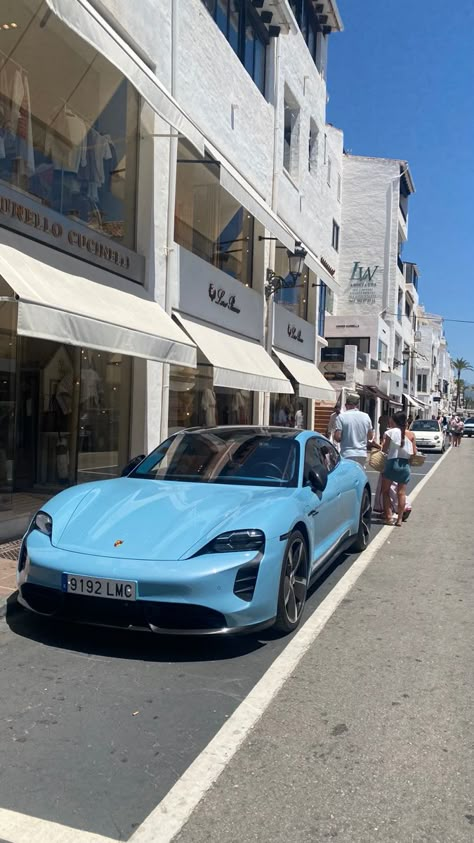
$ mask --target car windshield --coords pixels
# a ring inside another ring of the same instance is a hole
[[[183,431],[168,439],[146,458],[132,473],[130,477],[169,481],[176,481],[238,485],[289,487],[298,485],[299,445],[295,440],[293,432],[269,432],[253,430],[229,431],[221,429],[195,432]]]
[[[411,430],[416,431],[434,431],[439,432],[439,423],[435,420],[419,420],[412,423]]]
[[[474,424],[474,418],[469,418],[465,420],[464,424]]]

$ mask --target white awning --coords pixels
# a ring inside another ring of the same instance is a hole
[[[187,366],[196,367],[196,350],[194,345],[163,309],[148,297],[141,287],[118,276],[0,228],[0,277],[15,295],[18,302],[18,335],[36,337],[73,345]],[[8,290],[4,288],[1,295],[8,295]]]
[[[198,347],[213,367],[213,382],[217,386],[263,392],[284,393],[294,393],[291,384],[265,350],[263,346],[257,342],[212,327],[175,312],[176,317],[195,342]]]
[[[298,395],[303,398],[307,398],[315,400],[336,402],[336,392],[317,367],[315,363],[295,357],[274,348],[274,352],[298,384]]]
[[[46,0],[47,5],[57,18],[106,58],[127,78],[138,92],[162,118],[187,138],[202,152],[204,151],[203,137],[197,128],[186,115],[180,106],[162,84],[158,78],[145,63],[95,9],[85,0]]]
[[[414,406],[412,407],[422,408],[424,409],[430,405],[426,404],[418,399],[405,393],[404,392],[403,396],[409,405]]]

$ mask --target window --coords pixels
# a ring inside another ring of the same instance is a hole
[[[386,343],[385,344],[380,338],[378,341],[378,361],[385,363],[387,363],[388,357],[388,347]]]
[[[356,346],[360,353],[366,354],[370,353],[370,337],[330,337],[326,338],[328,343],[328,348],[339,348],[347,346],[345,345]]]
[[[398,289],[397,311],[397,319],[400,324],[402,320],[403,304],[403,292],[401,288]]]
[[[191,426],[203,426],[251,424],[253,419],[253,393],[244,389],[239,390],[223,387],[213,384],[212,367],[205,363],[199,352],[197,370],[173,365],[170,368],[170,380],[168,421],[170,434]]]
[[[212,16],[220,30],[235,52],[251,77],[263,95],[265,95],[266,79],[266,48],[269,42],[269,34],[250,0],[202,0],[204,5]]]
[[[320,449],[318,439],[315,437],[311,437],[307,442],[305,448],[303,479],[303,485],[309,485],[309,474],[312,469],[319,469],[324,466],[323,457]]]
[[[332,162],[330,157],[328,157],[327,164],[327,182],[328,186],[331,186],[331,178]]]
[[[318,336],[324,337],[325,327],[325,316],[326,310],[327,292],[327,288],[325,284],[320,280],[321,285],[319,288],[318,313]]]
[[[394,368],[398,368],[398,366],[402,364],[401,355],[401,351],[402,341],[401,337],[397,334],[395,334],[394,353],[394,360],[393,362]]]
[[[408,298],[406,298],[405,301],[405,314],[408,319],[411,319],[411,307],[410,302]]]
[[[285,85],[284,110],[284,136],[283,165],[285,170],[293,177],[297,177],[298,173],[298,158],[299,126],[300,110],[296,101],[287,87]]]
[[[326,468],[329,473],[334,470],[340,461],[340,456],[338,452],[334,446],[329,442],[324,442],[323,440],[319,440],[319,445],[324,464]]]
[[[340,226],[335,222],[337,221],[333,220],[332,233],[332,246],[337,252],[339,249],[339,244]]]
[[[309,141],[308,146],[308,171],[316,171],[317,164],[318,146],[318,139],[319,131],[316,124],[314,120],[311,119],[310,122]]]
[[[342,194],[342,180],[341,175],[342,174],[338,173],[337,182],[337,199],[340,203],[341,202]]]
[[[219,167],[212,164],[202,164],[199,156],[187,142],[180,141],[178,145],[175,215],[175,242],[248,286],[252,286],[253,234],[254,222],[253,217],[229,194],[221,188],[219,180]]]
[[[134,88],[122,74],[88,43],[77,36],[54,15],[48,16],[47,26],[42,24],[44,13],[38,0],[17,0],[2,5],[16,9],[12,18],[20,24],[2,35],[0,109],[0,180],[19,192],[30,196],[41,205],[93,229],[129,248],[135,248],[135,214],[137,147],[139,124],[139,98]]]
[[[290,0],[290,5],[294,14],[302,35],[306,43],[311,56],[319,72],[324,75],[326,63],[327,49],[327,39],[323,32],[313,5],[312,0]]]
[[[328,287],[326,287],[326,312],[330,314],[334,314],[334,302],[335,304],[334,296],[334,292]]]
[[[417,377],[417,392],[424,393],[428,392],[427,391],[427,375],[425,374],[418,374]]]

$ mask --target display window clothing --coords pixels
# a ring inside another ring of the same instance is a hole
[[[207,426],[216,426],[216,411],[217,401],[215,393],[212,388],[205,388],[202,393],[201,404],[204,416],[204,424]]]
[[[29,81],[26,73],[22,68],[4,59],[0,72],[0,123],[2,134],[2,143],[0,147],[0,157],[18,161],[18,174],[30,176],[35,172],[35,165]],[[0,62],[2,57],[0,52]]]

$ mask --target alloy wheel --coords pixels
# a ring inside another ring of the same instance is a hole
[[[284,579],[284,601],[285,611],[288,621],[292,625],[297,624],[301,615],[305,604],[307,589],[307,555],[305,543],[299,536],[295,536],[289,547],[287,552],[286,565]]]

